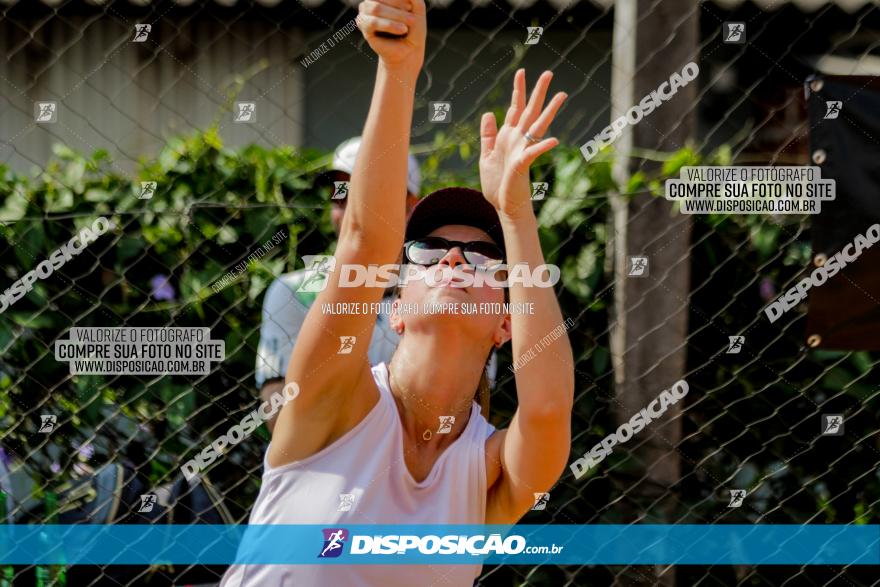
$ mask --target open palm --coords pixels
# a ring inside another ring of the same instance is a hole
[[[559,142],[554,138],[543,138],[556,114],[567,97],[564,92],[558,92],[544,109],[544,103],[552,76],[551,72],[545,71],[538,80],[527,105],[525,101],[526,91],[524,70],[520,69],[515,73],[511,103],[501,129],[497,129],[495,117],[493,113],[485,113],[481,120],[481,155],[479,165],[482,191],[486,198],[500,212],[514,214],[530,201],[530,191],[529,168],[536,158],[556,146]],[[526,132],[535,140],[528,140]]]

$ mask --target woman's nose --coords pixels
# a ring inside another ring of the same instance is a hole
[[[454,246],[448,250],[445,256],[441,259],[440,264],[449,266],[450,268],[454,268],[460,265],[468,264],[460,247]]]

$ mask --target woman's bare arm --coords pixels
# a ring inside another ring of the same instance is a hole
[[[358,26],[379,58],[372,100],[350,184],[346,210],[335,255],[336,270],[329,274],[326,287],[317,297],[305,320],[293,350],[285,381],[298,383],[300,393],[295,400],[285,405],[278,417],[268,458],[272,467],[304,458],[320,450],[335,433],[366,414],[378,397],[372,383],[367,353],[376,318],[376,312],[362,310],[381,301],[384,287],[339,287],[341,267],[348,264],[365,265],[396,263],[403,244],[407,166],[415,86],[423,62],[426,31],[424,0],[366,0],[359,5]],[[326,304],[357,304],[360,311],[344,314],[324,314],[321,307]],[[341,337],[357,337],[350,353],[339,354]],[[407,35],[403,38],[391,39],[377,36],[379,32]]]
[[[572,352],[554,288],[526,287],[518,283],[510,288],[511,304],[531,304],[534,314],[512,314],[512,351],[514,361],[534,346],[536,356],[515,370],[518,406],[510,425],[501,438],[501,474],[490,491],[487,506],[487,523],[514,523],[534,504],[534,493],[546,492],[558,479],[564,469],[570,450],[570,420],[573,401],[574,367]],[[526,263],[531,271],[545,262],[538,237],[537,222],[531,205],[529,167],[538,156],[557,145],[556,139],[543,139],[553,119],[567,96],[559,92],[544,109],[544,103],[552,74],[545,72],[539,79],[527,106],[525,100],[525,73],[521,70],[516,73],[511,105],[501,129],[497,130],[494,115],[486,114],[481,121],[481,181],[484,194],[498,211],[504,235],[508,265]],[[546,345],[539,342],[555,330],[562,335]],[[540,141],[530,142],[525,137],[526,132]]]

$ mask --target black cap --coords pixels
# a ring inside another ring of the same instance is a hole
[[[408,241],[425,236],[437,228],[447,225],[464,225],[476,227],[487,233],[503,251],[505,249],[503,234],[498,214],[493,205],[487,201],[480,191],[461,187],[451,187],[435,191],[419,200],[413,210],[406,227],[405,240]]]

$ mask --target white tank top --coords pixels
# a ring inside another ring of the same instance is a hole
[[[419,484],[413,479],[404,461],[403,432],[396,403],[390,389],[387,365],[380,363],[371,369],[380,394],[379,401],[356,426],[331,444],[310,457],[276,468],[270,467],[265,456],[262,485],[249,520],[250,524],[324,524],[343,527],[347,524],[484,524],[486,504],[485,442],[495,429],[482,415],[478,404],[473,402],[469,421],[464,431],[439,457],[428,476]],[[470,587],[480,572],[482,565],[232,565],[224,576],[219,587],[290,587],[294,586],[409,587],[416,585],[434,585],[440,587]],[[340,511],[340,494],[354,494],[350,511]]]

